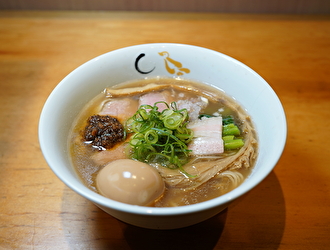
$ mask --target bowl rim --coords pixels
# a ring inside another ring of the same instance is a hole
[[[232,201],[245,194],[259,184],[266,178],[276,165],[280,158],[284,150],[287,136],[287,124],[285,112],[282,104],[278,96],[272,88],[261,76],[248,66],[232,57],[217,51],[206,48],[193,45],[176,43],[148,43],[125,47],[110,51],[93,58],[82,64],[73,70],[57,84],[48,97],[42,109],[39,121],[38,134],[40,147],[44,157],[50,168],[63,183],[78,194],[99,205],[112,209],[128,213],[152,216],[169,216],[200,212],[201,211],[210,209]],[[131,48],[144,48],[149,46],[178,47],[188,47],[188,48],[208,51],[217,56],[225,57],[233,61],[261,79],[268,88],[278,106],[282,123],[280,124],[282,131],[282,137],[280,141],[276,155],[271,163],[267,163],[267,171],[265,171],[259,175],[254,177],[253,181],[243,182],[240,186],[225,194],[207,201],[191,205],[174,207],[147,207],[127,204],[115,201],[102,196],[89,189],[81,183],[77,185],[69,182],[62,175],[51,160],[45,148],[46,147],[43,132],[47,122],[46,119],[46,112],[48,111],[52,101],[53,96],[66,82],[69,77],[75,74],[84,67],[103,57],[111,56],[112,53],[116,53]]]

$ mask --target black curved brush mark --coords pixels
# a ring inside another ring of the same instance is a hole
[[[140,59],[146,55],[143,53],[142,53],[136,58],[135,63],[135,68],[139,73],[143,74],[147,74],[152,72],[155,68],[155,67],[151,70],[146,72],[139,69],[139,68],[138,64]]]

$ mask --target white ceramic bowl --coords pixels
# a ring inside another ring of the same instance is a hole
[[[156,229],[172,229],[192,225],[205,220],[215,215],[224,209],[233,201],[246,193],[260,183],[272,170],[281,156],[286,140],[287,127],[284,110],[276,94],[263,78],[244,64],[230,57],[215,51],[199,47],[180,44],[144,44],[116,50],[97,57],[80,66],[63,79],[53,91],[46,102],[42,111],[39,124],[39,137],[41,149],[46,160],[53,171],[68,187],[89,200],[114,217],[127,223],[142,227]],[[206,83],[223,90],[230,96],[234,97],[245,108],[252,118],[259,138],[259,155],[252,174],[239,187],[228,193],[212,200],[193,205],[169,208],[159,208],[136,206],[113,201],[95,193],[82,184],[70,162],[67,146],[67,138],[72,121],[85,104],[105,88],[126,81],[160,76],[171,77],[179,76],[184,78]],[[187,68],[190,72],[180,70],[174,66],[169,64],[171,69],[165,67],[165,60],[168,55],[173,59],[181,63],[183,68]]]

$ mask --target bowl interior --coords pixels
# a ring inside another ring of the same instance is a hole
[[[276,164],[284,148],[286,137],[286,121],[283,108],[276,94],[266,82],[255,72],[247,66],[232,58],[223,54],[203,48],[193,46],[176,44],[145,44],[121,49],[102,55],[91,60],[76,69],[61,81],[51,94],[45,104],[40,118],[39,129],[39,138],[42,151],[47,162],[54,172],[65,184],[78,193],[97,204],[132,213],[149,214],[180,214],[205,209],[223,204],[240,196],[250,190],[264,179]],[[72,122],[85,104],[102,91],[106,87],[112,86],[122,82],[146,78],[152,78],[157,76],[170,77],[179,77],[209,84],[221,90],[238,101],[247,111],[255,125],[259,140],[259,152],[258,159],[252,173],[244,183],[234,190],[225,195],[209,201],[194,205],[174,208],[149,208],[132,206],[107,199],[91,191],[81,183],[71,165],[67,149],[67,138]],[[169,57],[181,64],[181,69],[172,65],[169,67]]]

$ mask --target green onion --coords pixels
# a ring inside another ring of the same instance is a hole
[[[144,138],[146,142],[146,143],[155,144],[158,140],[158,135],[156,131],[149,129],[151,130],[149,130],[144,134]]]
[[[192,177],[181,167],[188,162],[190,150],[188,149],[187,145],[193,137],[193,132],[186,127],[189,119],[188,113],[186,109],[178,110],[175,102],[172,102],[170,106],[165,102],[156,102],[153,106],[149,105],[141,105],[136,113],[126,121],[125,127],[127,133],[133,134],[130,140],[131,151],[130,156],[132,158],[143,162],[152,163],[161,162],[162,166],[174,169],[178,169],[188,176]],[[168,107],[161,112],[158,110],[157,104],[163,103]]]
[[[167,128],[173,130],[178,128],[181,124],[183,116],[179,113],[174,113],[168,116],[163,119],[164,125]]]

